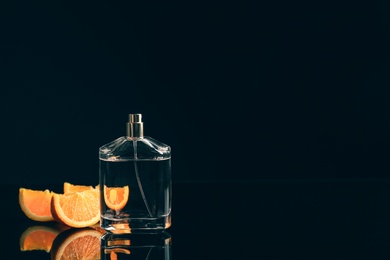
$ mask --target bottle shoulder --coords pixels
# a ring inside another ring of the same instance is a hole
[[[145,160],[162,160],[169,159],[171,155],[171,147],[168,145],[148,136],[137,138],[131,138],[126,136],[122,136],[104,145],[99,148],[99,158],[105,160],[109,160],[110,158],[114,158],[117,160],[126,160],[130,159]]]

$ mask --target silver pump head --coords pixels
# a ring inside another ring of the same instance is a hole
[[[143,125],[142,118],[142,114],[129,114],[129,121],[127,124],[127,136],[130,137],[142,137],[144,136],[143,131]]]

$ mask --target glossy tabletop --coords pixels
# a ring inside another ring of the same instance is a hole
[[[173,183],[172,218],[172,225],[167,231],[170,237],[170,259],[390,259],[390,180],[280,180],[278,181],[261,181],[229,183]],[[57,228],[55,223],[40,223],[27,219],[18,206],[18,185],[2,185],[3,211],[1,215],[2,235],[2,255],[12,259],[51,259],[52,254],[43,250],[21,250],[20,242],[22,236],[29,228],[40,227]],[[27,188],[49,188],[60,191],[62,185],[41,186],[35,185]],[[64,235],[68,229],[57,232]]]

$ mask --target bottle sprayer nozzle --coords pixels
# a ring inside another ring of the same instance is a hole
[[[142,114],[129,114],[129,123],[142,123]]]
[[[143,137],[143,129],[142,114],[129,114],[129,121],[127,124],[127,136],[130,137]]]

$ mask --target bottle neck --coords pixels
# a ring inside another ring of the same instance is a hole
[[[127,123],[127,137],[134,138],[140,138],[144,136],[143,131],[143,123]]]

